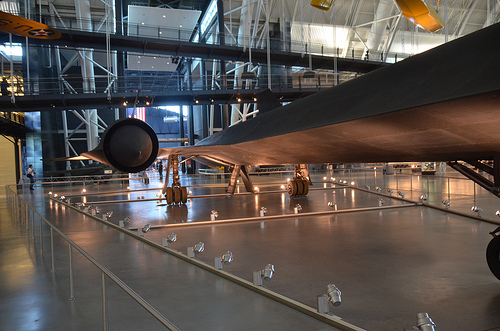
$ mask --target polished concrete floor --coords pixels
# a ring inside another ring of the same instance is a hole
[[[416,313],[427,312],[436,324],[436,330],[500,330],[500,282],[490,272],[485,260],[485,251],[498,218],[495,214],[500,200],[449,170],[447,176],[423,176],[406,173],[385,176],[380,170],[365,169],[312,173],[314,185],[307,197],[290,198],[280,186],[286,183],[286,173],[251,177],[260,192],[254,195],[240,194],[229,198],[224,196],[224,180],[213,176],[182,177],[181,181],[192,193],[186,205],[167,206],[155,200],[161,185],[157,173],[151,173],[148,186],[139,180],[130,180],[130,189],[123,188],[120,182],[56,184],[37,185],[35,191],[19,190],[19,194],[72,240],[119,277],[181,330],[329,330],[335,328],[265,296],[150,245],[148,241],[160,244],[163,237],[176,232],[178,240],[168,246],[172,249],[186,255],[187,248],[201,241],[206,249],[194,258],[213,267],[215,258],[227,251],[233,252],[234,261],[223,269],[238,278],[252,283],[252,273],[270,263],[275,266],[275,276],[264,284],[266,289],[316,310],[317,296],[326,293],[326,285],[333,283],[342,291],[342,304],[337,307],[330,306],[331,312],[347,323],[368,330],[410,330],[416,323]],[[73,253],[75,300],[69,300],[68,244],[59,239],[55,240],[55,271],[51,271],[50,238],[47,226],[42,227],[44,253],[40,252],[38,221],[29,229],[12,217],[6,201],[2,198],[0,208],[0,330],[102,330],[101,273],[79,254]],[[109,329],[162,329],[160,324],[111,282],[107,280],[106,285]],[[72,203],[85,202],[99,207],[102,213],[114,211],[108,221],[116,225],[127,216],[132,220],[124,232],[118,230],[48,198],[49,190],[70,197]],[[126,233],[136,234],[146,224],[153,226],[142,241]],[[469,209],[476,204],[483,209],[482,220]],[[465,214],[448,213],[441,202],[444,198],[450,202],[450,210]],[[415,204],[423,194],[428,196],[423,205]],[[210,221],[212,209],[219,213],[215,222]],[[398,190],[405,194],[406,201],[396,198]],[[267,208],[266,216],[260,217],[261,207]],[[297,203],[302,210],[294,215]],[[444,209],[429,208],[427,203]]]

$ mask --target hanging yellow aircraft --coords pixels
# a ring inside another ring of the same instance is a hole
[[[31,38],[44,39],[57,39],[61,37],[61,33],[55,29],[41,23],[8,13],[0,11],[0,30],[5,32],[17,35]]]

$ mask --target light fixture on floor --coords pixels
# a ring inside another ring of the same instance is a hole
[[[388,192],[391,197],[393,193],[393,190],[392,189],[388,189],[387,192]]]
[[[417,316],[417,325],[418,330],[423,331],[434,331],[436,325],[429,316],[428,313],[418,313]]]
[[[328,203],[327,205],[332,208],[334,208],[334,210],[338,210],[338,207],[336,203],[332,202],[328,202]]]
[[[106,212],[103,216],[102,214],[102,219],[105,221],[109,220],[107,219],[111,217],[112,217],[113,213],[113,211],[110,211]]]
[[[268,211],[266,207],[261,207],[260,210],[260,214],[259,212],[260,217],[264,217],[265,215],[265,213],[266,215]]]
[[[142,236],[144,236],[144,234],[150,231],[151,227],[151,225],[149,224],[147,224],[141,229],[140,234]]]
[[[263,280],[269,281],[273,277],[275,270],[275,269],[274,265],[270,264],[269,264],[265,266],[263,270],[259,271],[254,271],[253,274],[253,284],[256,286],[263,286]]]
[[[302,211],[302,206],[300,204],[296,204],[294,208],[294,213],[297,214],[301,211]]]
[[[447,200],[442,200],[442,204],[444,205],[446,209],[449,209],[450,205],[450,202]]]
[[[233,258],[233,255],[231,251],[228,251],[225,253],[220,257],[216,257],[215,260],[215,268],[219,270],[223,270],[223,265],[228,265],[232,262]]]
[[[378,198],[378,203],[380,208],[381,207],[385,204],[385,200],[381,198]]]
[[[202,242],[200,242],[195,245],[187,248],[187,253],[188,257],[193,258],[195,257],[195,254],[198,254],[203,252],[204,250],[204,243]]]
[[[370,190],[371,190],[371,189],[370,185],[365,185],[365,187],[364,185],[365,189]]]
[[[215,210],[211,210],[210,215],[211,213],[211,221],[215,221],[218,216],[218,212]]]
[[[423,204],[424,203],[428,200],[428,196],[425,192],[424,194],[420,196],[420,200]]]
[[[318,313],[326,314],[330,314],[330,309],[329,302],[331,302],[334,307],[341,306],[341,291],[333,284],[327,284],[327,293],[317,297],[317,309]]]
[[[375,189],[376,191],[380,193],[382,189],[380,187],[376,186]]]
[[[172,243],[176,241],[177,240],[177,236],[176,233],[172,233],[166,237],[162,238],[162,246],[165,247],[169,247],[169,243]]]
[[[126,217],[122,220],[119,220],[119,225],[122,229],[125,225],[125,224],[129,224],[131,220],[130,217]]]
[[[339,306],[341,303],[341,291],[333,284],[328,284],[327,287],[327,293],[329,301],[334,305],[332,306]]]
[[[401,191],[399,191],[397,192],[400,197],[401,195],[401,198],[405,199],[405,193]]]
[[[482,217],[483,211],[484,210],[477,206],[472,206],[471,209],[471,211],[476,212],[478,217]]]

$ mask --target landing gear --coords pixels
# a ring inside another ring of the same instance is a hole
[[[295,196],[304,196],[308,194],[309,190],[309,184],[307,180],[301,179],[295,179],[288,182],[287,190],[290,196],[294,197]]]
[[[183,203],[184,205],[187,201],[188,195],[186,187],[182,187],[179,179],[178,168],[178,159],[177,155],[169,155],[166,172],[164,188],[163,191],[167,204],[178,204]],[[170,168],[172,168],[172,174],[173,182],[170,188],[168,185],[168,180],[170,172]]]
[[[487,249],[486,254],[487,263],[491,271],[494,275],[494,276],[500,280],[500,235],[496,235],[490,242],[488,245]],[[496,231],[500,231],[500,227],[496,230]],[[494,230],[494,232],[492,234],[496,232]]]
[[[294,178],[288,182],[287,189],[288,192],[291,197],[300,196],[306,196],[309,191],[309,186],[312,185],[310,180],[308,168],[307,164],[296,164],[294,169],[295,173]]]

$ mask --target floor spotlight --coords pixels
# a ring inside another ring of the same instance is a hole
[[[267,212],[268,212],[267,208],[263,207],[261,207],[260,210],[260,217],[264,217]]]
[[[302,211],[302,206],[300,204],[296,204],[294,208],[294,213],[297,214],[301,211]]]
[[[371,190],[371,189],[370,185],[365,185],[365,187],[364,185],[365,189],[370,190]]]
[[[144,236],[144,234],[150,231],[151,227],[151,225],[150,224],[146,224],[141,230],[141,231],[140,235],[143,236]]]
[[[405,199],[405,193],[400,191],[397,192],[400,197],[401,195],[401,198]]]
[[[428,313],[418,313],[417,316],[417,324],[418,330],[423,331],[434,331],[436,325],[429,316]]]
[[[269,281],[273,277],[275,270],[274,265],[270,264],[268,264],[262,271],[262,276],[264,280]]]
[[[269,264],[265,266],[263,270],[259,271],[254,271],[253,274],[253,282],[255,286],[263,286],[263,280],[269,281],[273,277],[275,270],[275,269],[274,265],[270,264]]]
[[[200,242],[198,243],[192,247],[188,247],[187,249],[187,253],[188,257],[193,258],[195,257],[195,254],[198,254],[203,252],[204,250],[204,243],[202,242]]]
[[[211,210],[211,221],[215,221],[215,220],[218,216],[218,212],[215,210]]]
[[[384,199],[380,198],[378,198],[378,203],[380,208],[382,205],[384,205],[385,201]]]
[[[231,251],[227,251],[227,252],[223,254],[220,258],[216,257],[215,260],[215,268],[221,270],[223,270],[223,265],[228,265],[232,262],[233,258],[233,255]]]
[[[317,296],[317,309],[318,313],[323,314],[330,314],[330,309],[329,302],[330,302],[336,307],[340,305],[341,303],[341,292],[334,284],[330,284],[328,285],[327,286],[327,292],[328,293]]]
[[[329,301],[334,305],[332,306],[337,306],[341,305],[341,291],[333,284],[328,284],[327,287],[327,293]]]
[[[500,217],[500,210],[497,210],[495,214],[496,216]]]
[[[447,200],[442,200],[442,204],[444,205],[446,209],[449,209],[450,205],[450,202]]]
[[[391,197],[393,193],[393,190],[392,189],[388,189],[387,192],[388,192]]]
[[[177,236],[176,233],[172,233],[166,237],[162,238],[162,246],[164,247],[168,247],[170,242],[171,244],[177,240]]]
[[[129,224],[131,220],[129,217],[125,217],[124,219],[119,221],[119,225],[122,229],[125,225],[125,224]]]
[[[334,210],[338,210],[338,207],[336,203],[332,202],[328,202],[328,203],[327,205],[332,208],[334,208]]]
[[[481,207],[476,206],[472,206],[471,209],[471,211],[476,212],[478,217],[482,217],[483,209],[479,208]]]
[[[423,204],[424,203],[428,200],[428,196],[425,192],[424,194],[420,196],[420,200]]]
[[[48,193],[48,196],[52,196],[53,194],[52,190],[51,192],[50,190]]]
[[[377,186],[376,185],[375,190],[380,193],[381,192],[381,188]]]

